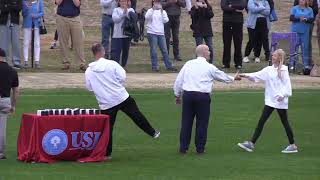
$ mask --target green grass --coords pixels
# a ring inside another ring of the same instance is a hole
[[[41,48],[41,60],[40,60],[42,69],[38,70],[31,69],[25,70],[20,70],[23,72],[66,72],[61,70],[61,58],[59,49],[51,50],[49,48],[50,44],[53,39],[53,34],[55,31],[54,26],[47,26],[49,34],[42,37]],[[148,41],[146,37],[144,41],[135,46],[131,46],[129,55],[128,64],[126,71],[132,73],[151,72],[151,64]],[[172,46],[170,50],[170,58],[174,66],[181,68],[186,61],[195,58],[195,42],[191,32],[180,32],[180,49],[183,62],[173,61]],[[84,47],[85,55],[85,59],[89,62],[93,61],[93,57],[90,49],[92,44],[97,42],[101,42],[101,32],[100,27],[85,27],[85,42]],[[221,33],[215,33],[213,39],[214,49],[215,65],[221,68],[222,64],[223,45]],[[263,67],[267,66],[267,62],[263,60],[264,58],[264,50],[261,54],[262,63],[243,63],[243,72],[251,72],[259,70]],[[316,38],[313,38],[313,60],[318,64],[320,63],[319,50],[317,43]],[[74,58],[74,52],[70,50],[70,57],[73,65],[71,70],[67,71],[68,72],[81,72]],[[160,72],[166,72],[160,51],[158,51],[158,57],[160,68]],[[244,34],[244,37],[242,45],[242,51],[244,54],[244,49],[248,39],[247,34]],[[231,69],[226,72],[236,72],[233,65],[233,52],[231,58]],[[250,55],[253,56],[253,51]]]
[[[16,160],[16,145],[22,112],[33,112],[37,109],[48,108],[80,107],[87,108],[97,107],[95,97],[83,90],[73,89],[64,90],[43,90],[39,91],[27,90],[23,91],[18,104],[17,113],[9,118],[7,130],[7,155],[9,159],[5,161],[0,161],[0,180],[33,179],[49,180],[53,179],[66,180],[108,179],[131,180],[153,180],[218,179],[222,180],[241,179],[277,180],[290,179],[316,180],[320,179],[319,132],[320,121],[319,120],[320,94],[318,90],[306,90],[294,91],[293,96],[290,100],[289,118],[293,129],[300,152],[296,154],[283,154],[279,152],[288,144],[285,132],[276,113],[273,113],[266,125],[261,137],[256,145],[256,151],[252,153],[243,152],[235,144],[251,137],[263,107],[263,91],[237,91],[217,92],[212,96],[211,113],[206,150],[207,154],[199,156],[195,153],[193,137],[188,155],[182,156],[177,153],[179,142],[180,118],[181,108],[175,105],[172,92],[155,90],[143,91],[129,91],[136,100],[141,110],[148,118],[152,125],[161,131],[161,137],[155,140],[146,135],[140,130],[122,113],[118,114],[115,130],[113,159],[109,162],[84,164],[73,162],[60,162],[53,164],[35,164],[23,163]]]

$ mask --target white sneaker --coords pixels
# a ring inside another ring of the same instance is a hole
[[[284,153],[297,153],[298,151],[297,146],[294,144],[290,144],[290,145],[285,148],[285,149],[280,152]]]
[[[160,134],[160,131],[155,131],[154,136],[153,134],[153,138],[155,138],[155,139],[159,138]]]
[[[238,143],[237,145],[241,148],[247,151],[248,152],[253,152],[254,148],[254,144],[250,141],[245,141],[242,143]]]
[[[250,61],[248,57],[246,56],[245,56],[242,61],[245,63],[249,63]]]
[[[255,57],[255,63],[260,63],[260,58],[259,57]]]

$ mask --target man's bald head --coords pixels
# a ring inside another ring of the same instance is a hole
[[[198,45],[196,48],[196,53],[197,57],[203,57],[207,59],[209,59],[210,55],[210,52],[208,46],[204,44],[200,44],[202,45]]]

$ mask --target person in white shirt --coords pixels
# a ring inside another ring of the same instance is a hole
[[[227,83],[231,83],[235,80],[242,80],[237,73],[234,78],[228,75],[221,71],[213,65],[206,61],[210,59],[210,53],[209,49],[207,45],[202,44],[202,45],[197,46],[196,50],[197,58],[189,61],[184,65],[178,75],[176,80],[174,84],[174,94],[176,98],[176,103],[181,105],[181,96],[182,98],[182,119],[180,135],[180,147],[179,151],[181,154],[185,154],[189,147],[194,117],[196,117],[196,129],[195,138],[196,150],[199,155],[205,152],[205,148],[207,136],[207,131],[210,113],[210,106],[211,100],[210,95],[212,91],[213,81],[216,80]]]
[[[115,123],[117,112],[120,110],[126,114],[133,120],[136,125],[146,133],[154,138],[158,138],[160,136],[160,132],[155,130],[150,124],[143,114],[140,111],[134,99],[129,95],[124,86],[126,75],[125,71],[116,61],[110,60],[105,59],[105,51],[104,47],[100,44],[94,44],[92,47],[92,51],[95,58],[94,62],[90,63],[85,73],[86,88],[94,93],[98,102],[102,114],[106,114],[110,116],[110,130],[109,143],[107,149],[106,155],[109,160],[111,158],[112,148],[112,137],[113,127]]]
[[[272,66],[266,67],[260,71],[253,73],[248,73],[242,74],[239,76],[247,78],[251,81],[258,82],[263,81],[265,85],[265,105],[261,116],[251,141],[245,141],[242,143],[238,143],[239,147],[251,153],[254,149],[254,145],[259,137],[263,129],[264,124],[268,119],[274,109],[276,109],[280,117],[282,123],[285,129],[290,143],[281,153],[293,153],[298,152],[297,146],[294,143],[294,138],[292,130],[288,121],[287,108],[288,110],[288,99],[292,94],[291,84],[288,70],[288,66],[283,65],[285,56],[285,52],[281,49],[277,49],[272,55]]]
[[[176,72],[178,70],[171,66],[172,65],[169,59],[169,56],[166,44],[166,41],[164,33],[164,24],[168,22],[169,20],[166,11],[162,9],[162,4],[161,6],[160,0],[154,0],[152,3],[152,8],[148,9],[148,10],[145,15],[145,19],[147,24],[146,26],[147,30],[148,38],[150,49],[151,62],[152,66],[152,71],[158,72],[159,70],[158,60],[157,55],[157,47],[158,45],[160,49],[163,57],[163,60],[167,70]]]

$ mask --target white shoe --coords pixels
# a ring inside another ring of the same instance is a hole
[[[246,56],[245,56],[242,61],[245,63],[249,63],[250,61],[248,57]]]
[[[298,151],[297,146],[294,144],[290,144],[290,145],[285,148],[285,149],[280,152],[284,153],[288,153],[286,154],[291,153],[297,153]]]
[[[254,148],[254,144],[252,142],[248,141],[244,141],[243,143],[238,143],[237,145],[241,148],[247,151],[248,152],[253,152]]]
[[[159,138],[160,134],[160,131],[155,131],[154,136],[153,134],[153,138],[155,138],[155,139]]]
[[[260,63],[260,58],[259,57],[255,57],[255,63]]]

